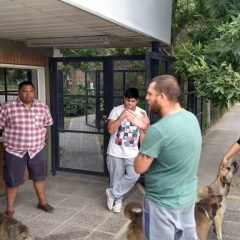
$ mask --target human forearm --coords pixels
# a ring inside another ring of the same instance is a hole
[[[224,156],[224,159],[228,160],[232,158],[234,155],[240,151],[240,145],[237,143],[236,143],[232,145],[228,151]]]
[[[233,144],[224,156],[221,162],[219,168],[221,169],[219,170],[224,170],[227,166],[228,165],[228,161],[237,153],[240,151],[240,145],[237,141],[237,143]]]
[[[144,129],[140,129],[140,144],[142,144],[146,133],[147,131],[149,126]]]
[[[141,153],[139,153],[135,159],[134,164],[134,166],[135,172],[139,174],[144,173],[149,169],[150,165],[151,165],[154,158],[153,158]]]
[[[111,135],[112,134],[118,129],[121,124],[123,120],[120,116],[118,119],[114,120],[109,120],[108,125],[108,131]]]

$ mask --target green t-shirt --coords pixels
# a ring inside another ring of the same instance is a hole
[[[196,201],[197,181],[197,170],[200,157],[202,142],[202,138],[199,124],[194,114],[183,109],[181,111],[165,116],[149,128],[144,138],[143,144],[140,148],[140,152],[154,158],[154,159],[149,169],[145,174],[145,178],[146,196],[148,197],[162,206],[175,209],[182,209],[191,206]]]

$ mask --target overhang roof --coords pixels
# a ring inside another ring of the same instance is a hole
[[[68,4],[59,0],[0,0],[0,38],[18,41],[24,41],[28,46],[37,47],[45,47],[54,46],[59,48],[64,47],[81,47],[85,48],[92,47],[134,47],[151,46],[151,42],[160,40],[144,34],[111,21],[109,19],[103,18],[87,11]]]

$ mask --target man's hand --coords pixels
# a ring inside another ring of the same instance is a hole
[[[130,110],[128,110],[126,111],[127,119],[136,126],[143,130],[144,131],[146,131],[148,128],[150,123],[149,119],[147,115],[143,110],[141,113],[141,115],[137,115],[134,111]]]
[[[129,106],[127,106],[121,114],[116,120],[110,119],[108,121],[108,132],[111,134],[113,134],[118,128],[125,119],[127,119],[127,112],[129,108]]]
[[[224,158],[221,162],[219,166],[219,170],[223,170],[226,169],[228,162],[228,160]]]

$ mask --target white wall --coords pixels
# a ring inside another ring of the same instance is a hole
[[[172,0],[61,0],[66,3],[67,3],[101,17],[122,26],[140,33],[144,35],[152,37],[153,39],[161,41],[170,45],[171,33],[172,4]]]

